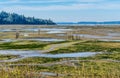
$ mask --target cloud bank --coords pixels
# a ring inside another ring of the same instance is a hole
[[[120,4],[120,1],[116,0],[117,1],[113,1],[109,0],[111,1],[103,0],[2,0],[0,3],[0,9],[3,10],[33,10],[31,11],[37,10],[35,11],[40,10],[79,10],[94,9],[109,9],[107,10],[112,9],[119,9],[120,7],[119,2]]]

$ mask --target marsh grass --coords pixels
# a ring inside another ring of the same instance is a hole
[[[61,74],[64,76],[57,76],[59,77],[55,76],[56,77],[52,76],[48,78],[119,78],[120,76],[120,67],[119,63],[105,62],[101,62],[97,61],[99,62],[78,62],[78,66],[74,67],[62,65],[56,65],[48,67],[36,66],[18,66],[10,67],[9,70],[4,70],[6,69],[0,70],[0,74],[1,78],[41,78],[42,75],[37,73],[44,72],[51,72]],[[44,77],[47,78],[47,77],[48,76]]]
[[[98,51],[106,52],[103,54],[99,54],[95,56],[91,57],[79,58],[39,58],[41,57],[28,58],[21,60],[17,62],[9,63],[0,63],[0,78],[120,78],[120,62],[116,62],[108,61],[106,60],[109,59],[119,61],[120,59],[120,53],[119,42],[110,42],[92,41],[88,41],[86,42],[78,43],[68,47],[53,51],[53,53],[66,53],[73,52],[90,51],[95,52],[95,51],[99,52]],[[23,44],[19,42],[15,42],[17,43],[6,43],[0,44],[0,48],[3,49],[18,49],[18,45],[20,48],[21,49],[35,49],[39,47],[40,48],[43,44],[44,46],[44,47],[49,44],[51,45],[53,43],[38,43],[36,46],[36,42],[30,42],[32,43],[26,42],[26,44]],[[70,66],[69,66],[65,64],[61,64],[49,66],[44,66],[30,65],[30,66],[26,64],[37,64],[52,63],[61,61],[65,61],[63,60],[81,60],[76,63],[69,63],[74,65]],[[40,72],[51,72],[53,73],[62,74],[62,76],[51,76],[40,74]],[[0,58],[10,59],[15,57],[13,56],[0,56]],[[25,64],[27,65],[19,66],[9,66],[9,64]],[[106,46],[102,45],[105,44]],[[58,43],[59,44],[62,42]],[[94,61],[89,61],[92,60]],[[63,43],[65,43],[64,41]],[[54,44],[56,44],[55,42]],[[114,46],[115,45],[117,46]],[[24,46],[26,47],[23,47]],[[81,61],[82,60],[84,61]]]
[[[38,48],[41,49],[45,46],[47,45],[45,44],[25,44],[17,45],[10,43],[2,43],[4,44],[0,44],[0,49],[34,49]]]
[[[78,43],[73,45],[73,46],[62,48],[58,50],[53,51],[49,52],[53,54],[62,53],[67,53],[80,52],[120,52],[120,46],[119,48],[120,42],[109,42],[95,41],[85,41],[87,42]]]
[[[66,43],[70,41],[66,41],[54,42],[43,42],[35,41],[29,40],[31,41],[24,40],[22,41],[11,42],[1,43],[0,46],[1,51],[2,50],[6,49],[4,50],[8,49],[6,50],[11,49],[15,49],[13,50],[17,49],[21,49],[25,50],[23,49],[28,50],[32,50],[30,49],[34,50],[32,49],[42,50],[45,46],[49,45],[54,44]]]
[[[6,60],[16,58],[20,56],[16,55],[0,55],[0,60]]]
[[[23,63],[27,64],[31,63],[35,64],[34,63],[36,64],[37,62],[37,64],[48,63],[60,61],[64,59],[65,58],[46,58],[42,57],[44,58],[40,57],[33,57],[29,58],[23,59],[17,62],[13,62],[15,63],[19,63],[17,64],[22,63],[23,65]]]

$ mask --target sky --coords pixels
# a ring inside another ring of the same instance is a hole
[[[88,21],[120,21],[120,0],[0,0],[0,11],[4,11],[12,13],[14,12],[20,14],[27,16],[33,16],[37,18],[47,19],[51,18],[50,19],[56,22],[71,22]]]

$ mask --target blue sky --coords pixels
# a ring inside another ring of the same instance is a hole
[[[51,18],[53,21],[58,22],[70,22],[87,21],[116,21],[116,20],[120,21],[120,0],[0,0],[0,11],[14,12],[20,14],[24,14],[26,16],[33,16],[39,18],[47,19]]]

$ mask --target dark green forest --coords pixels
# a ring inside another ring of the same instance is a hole
[[[26,24],[31,25],[29,24],[36,25],[55,25],[55,24],[52,20],[48,19],[40,19],[32,17],[25,17],[24,15],[20,15],[15,13],[8,13],[4,11],[3,10],[0,14],[0,24]]]

